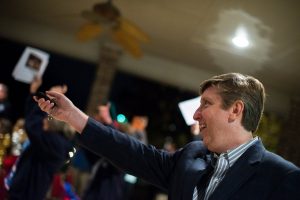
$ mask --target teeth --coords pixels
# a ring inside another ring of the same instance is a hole
[[[199,126],[202,128],[203,127],[205,127],[205,124],[200,124]]]
[[[206,126],[205,124],[204,124],[199,124],[199,126],[200,130],[207,127]]]

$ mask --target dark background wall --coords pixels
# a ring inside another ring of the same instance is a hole
[[[195,93],[154,82],[153,81],[138,77],[122,72],[117,72],[113,82],[110,94],[110,99],[116,106],[117,112],[125,114],[129,120],[135,115],[146,115],[149,119],[149,124],[147,128],[148,137],[150,143],[161,147],[165,137],[171,136],[179,146],[184,145],[190,139],[190,128],[186,125],[179,109],[178,104],[181,101],[197,97]]]
[[[91,63],[61,55],[55,53],[35,46],[27,45],[0,38],[0,50],[1,60],[0,64],[1,68],[0,75],[0,82],[7,84],[9,88],[9,99],[13,106],[15,119],[23,116],[24,106],[24,101],[28,94],[29,89],[29,85],[15,80],[12,76],[12,73],[25,48],[29,46],[42,50],[50,54],[49,63],[47,68],[43,76],[43,83],[40,89],[43,91],[49,89],[51,86],[59,84],[67,84],[69,88],[67,94],[68,96],[79,108],[84,109],[88,100],[91,85],[94,79],[95,69],[96,65]]]

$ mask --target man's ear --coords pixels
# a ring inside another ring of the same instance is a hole
[[[236,120],[237,119],[242,119],[242,117],[244,109],[244,105],[243,101],[239,100],[237,100],[237,102],[236,100],[230,108],[230,112],[231,110],[229,117],[229,122],[232,122]]]

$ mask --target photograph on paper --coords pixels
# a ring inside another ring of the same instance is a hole
[[[31,83],[34,77],[37,76],[42,77],[43,74],[48,64],[49,60],[49,54],[43,51],[31,47],[27,47],[24,51],[17,64],[16,65],[12,75],[16,80],[26,83]]]

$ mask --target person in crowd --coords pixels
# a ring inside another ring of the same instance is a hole
[[[0,118],[2,118],[10,121],[11,123],[13,116],[12,109],[10,101],[8,99],[8,87],[4,83],[0,83]]]
[[[26,199],[35,200],[43,200],[51,184],[54,175],[65,163],[69,158],[69,152],[73,150],[72,143],[68,137],[72,131],[68,125],[60,121],[56,120],[47,121],[48,119],[44,112],[42,112],[34,101],[32,96],[35,95],[43,81],[39,78],[35,78],[30,86],[30,94],[27,100],[25,108],[25,129],[29,139],[29,142],[24,147],[23,151],[5,180],[5,184],[8,191],[10,200]],[[67,91],[67,86],[55,86],[50,89],[50,91],[55,91],[62,94]]]
[[[165,150],[169,152],[174,153],[176,150],[176,145],[173,138],[171,136],[167,136],[164,141],[163,148]]]
[[[50,190],[49,190],[47,194],[46,199],[53,200],[80,200],[80,198],[77,193],[76,188],[74,188],[73,175],[73,171],[70,167],[70,163],[68,163],[61,168],[59,172],[54,175]]]
[[[17,158],[18,157],[10,154],[11,144],[11,134],[12,126],[10,121],[4,118],[0,118],[0,199],[7,199],[7,192],[4,185],[4,179],[8,173],[11,167]]]
[[[255,134],[264,109],[265,97],[265,90],[263,84],[254,77],[237,73],[229,73],[215,76],[203,82],[200,88],[201,101],[200,106],[195,112],[194,119],[198,122],[203,141],[194,141],[173,153],[162,151],[150,145],[146,145],[131,137],[94,120],[80,110],[64,95],[56,92],[47,92],[50,98],[56,98],[56,106],[48,100],[35,98],[40,108],[54,117],[71,125],[80,135],[80,144],[92,151],[108,159],[127,172],[143,179],[167,191],[169,199],[175,200],[204,199],[214,200],[225,199],[268,199],[272,200],[293,199],[299,199],[300,195],[299,185],[300,181],[300,169],[290,162],[277,155],[272,153],[265,149],[260,139]]]
[[[124,200],[135,199],[143,198],[147,197],[147,199],[153,199],[152,196],[154,195],[153,192],[156,188],[143,180],[136,177],[130,174],[125,174],[124,178],[125,182],[125,191]],[[148,145],[148,137],[146,129],[147,129],[149,118],[148,120],[148,116],[144,115],[133,115],[130,121],[130,123],[128,123],[128,130],[124,133],[126,133],[135,138],[143,143],[143,144]],[[142,191],[147,189],[148,193],[147,194],[143,194],[138,191]]]
[[[25,120],[21,118],[17,120],[12,128],[10,126],[9,128],[5,126],[3,128],[2,124],[3,120],[7,122],[9,121],[5,119],[1,119],[0,120],[0,164],[1,162],[0,169],[0,199],[2,200],[8,199],[8,195],[5,186],[4,182],[5,178],[9,173],[12,167],[17,159],[20,155],[21,154],[22,146],[27,140],[27,135],[25,132],[24,128],[24,124]],[[7,134],[2,134],[5,133]]]
[[[139,140],[143,143],[147,145],[148,143],[148,141],[146,129],[148,125],[148,117],[146,116],[134,115],[131,121],[132,132],[130,132],[128,133]]]
[[[15,156],[20,156],[22,149],[23,149],[22,146],[25,145],[28,140],[27,134],[25,130],[25,119],[23,118],[19,118],[15,123],[13,127],[13,129],[11,139],[11,147],[10,154],[14,155]]]
[[[108,160],[103,157],[97,156],[97,160],[93,162],[93,167],[91,173],[90,179],[87,185],[87,187],[82,197],[82,200],[124,200],[124,192],[125,188],[124,177],[124,173],[119,169],[112,165]],[[98,106],[97,113],[93,118],[107,126],[114,128],[114,124],[110,114],[110,103],[106,103]],[[90,158],[93,156],[87,156]]]
[[[200,128],[198,123],[194,123],[196,124],[192,124],[190,127],[190,132],[192,137],[192,141],[198,140],[202,140],[202,138],[200,132]]]

